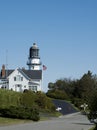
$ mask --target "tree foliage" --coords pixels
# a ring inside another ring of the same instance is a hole
[[[48,85],[49,91],[48,89],[47,96],[54,98],[62,99],[71,100],[76,106],[80,107],[81,104],[85,102],[88,103],[90,95],[92,94],[92,90],[94,93],[96,88],[97,90],[97,76],[92,74],[92,73],[93,72],[89,71],[83,75],[80,79],[72,80],[69,78],[60,79],[58,80],[54,83],[51,83],[51,81]]]
[[[97,75],[94,75],[90,72],[92,71],[89,71],[83,75],[80,79],[72,80],[64,78],[66,79],[60,79],[58,80],[54,83],[50,83],[48,86],[49,89],[47,93],[47,96],[54,98],[63,99],[71,100],[74,105],[80,108],[81,105],[83,104],[87,104],[88,108],[88,117],[90,121],[92,118],[92,122],[94,120],[95,125],[96,123],[95,130],[97,130]]]

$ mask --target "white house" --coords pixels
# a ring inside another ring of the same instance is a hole
[[[9,69],[7,70],[5,69],[5,65],[2,66],[2,68],[0,76],[0,88],[11,90],[19,92],[23,92],[25,90],[31,90],[36,92],[37,91],[41,91],[42,89],[42,70],[40,68],[41,64],[39,54],[39,49],[35,43],[34,43],[32,47],[31,47],[29,51],[29,55],[27,64],[29,68],[28,70],[24,69],[17,68],[14,70]]]

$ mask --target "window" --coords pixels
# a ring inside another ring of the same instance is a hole
[[[21,81],[23,81],[23,77],[21,77]]]
[[[33,91],[37,91],[37,86],[33,86]]]
[[[16,81],[16,77],[14,77],[14,81]]]
[[[18,76],[14,77],[14,81],[23,81],[23,77],[19,76],[21,75],[16,75]]]
[[[21,81],[21,76],[19,75],[16,76],[17,81]]]
[[[26,88],[26,85],[23,87]]]
[[[29,89],[36,92],[37,90],[37,86],[29,86]]]

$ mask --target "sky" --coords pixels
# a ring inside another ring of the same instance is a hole
[[[7,69],[14,69],[18,67],[23,68],[21,67],[29,68],[26,64],[28,59],[29,52],[29,48],[34,44],[32,43],[37,43],[40,50],[39,52],[41,58],[42,64],[46,65],[47,70],[43,71],[43,91],[48,91],[48,82],[56,82],[57,79],[64,78],[79,79],[82,75],[90,70],[93,74],[97,74],[97,0],[0,0],[0,69],[2,68],[2,64],[7,64]]]

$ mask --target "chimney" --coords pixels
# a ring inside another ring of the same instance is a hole
[[[2,65],[2,68],[1,75],[3,79],[6,75],[5,69],[5,65]]]

